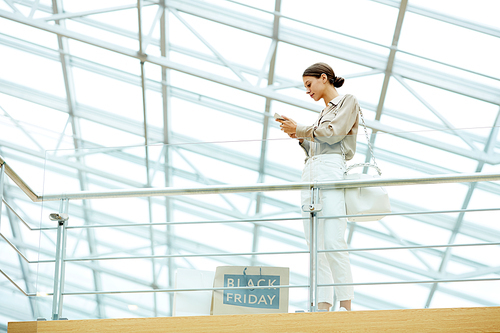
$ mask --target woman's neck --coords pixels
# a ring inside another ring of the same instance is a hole
[[[326,107],[330,101],[339,96],[339,94],[333,86],[329,87],[328,87],[325,92],[323,98],[325,105]]]

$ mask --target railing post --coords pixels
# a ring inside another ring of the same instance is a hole
[[[310,204],[302,206],[302,210],[310,213],[310,263],[309,284],[310,288],[309,292],[310,308],[310,312],[317,312],[317,301],[318,269],[317,265],[318,259],[318,229],[317,225],[318,221],[316,213],[322,210],[322,206],[319,202],[319,187],[314,186],[309,190],[311,191],[310,198]]]
[[[58,222],[56,249],[55,263],[54,284],[53,294],[52,313],[52,320],[58,320],[61,318],[62,310],[64,285],[65,271],[66,245],[66,231],[67,221],[69,217],[68,214],[69,199],[62,199],[60,203],[59,214],[55,213],[50,214],[50,219]]]
[[[0,166],[0,227],[1,225],[2,208],[3,200],[3,190],[4,186],[3,181],[5,170],[5,163],[2,163]]]

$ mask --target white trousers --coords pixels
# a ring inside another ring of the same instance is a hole
[[[318,254],[318,284],[345,283],[353,283],[349,256],[349,252],[324,252]],[[322,154],[308,159],[304,168],[301,181],[305,182],[326,181],[343,179],[344,166],[341,155],[337,154]],[[318,250],[335,249],[348,249],[345,239],[345,234],[347,223],[347,219],[318,219]],[[345,206],[344,191],[340,189],[338,190],[320,190],[320,202],[323,206],[322,211],[317,214],[318,217],[325,216],[346,215]],[[354,298],[353,286],[343,286],[341,287],[335,287],[335,293],[339,301],[350,300]],[[333,305],[333,287],[318,287],[317,302],[327,302]],[[304,228],[305,238],[309,247],[311,227],[311,220],[304,220]],[[306,205],[310,204],[310,198],[311,194],[309,190],[301,192],[301,201],[302,205]],[[311,213],[303,212],[303,217],[309,217]]]

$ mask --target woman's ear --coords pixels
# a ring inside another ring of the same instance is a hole
[[[328,78],[326,74],[324,73],[321,74],[321,79],[323,83],[326,83],[328,80]]]

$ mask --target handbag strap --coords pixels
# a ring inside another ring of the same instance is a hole
[[[347,174],[351,170],[358,167],[371,167],[375,169],[380,176],[382,173],[381,169],[377,165],[371,142],[369,138],[367,129],[362,110],[360,108],[359,112],[368,145],[370,152],[372,161],[373,159],[373,164],[369,163],[357,163],[347,167],[346,159],[346,155],[344,145],[344,139],[341,140],[340,145],[345,171],[344,174]],[[338,112],[338,109],[334,111],[335,118]],[[335,106],[331,105],[330,109]]]

